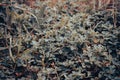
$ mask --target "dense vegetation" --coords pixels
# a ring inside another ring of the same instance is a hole
[[[0,80],[108,80],[120,80],[120,12],[119,8],[120,6],[120,0],[0,0]]]

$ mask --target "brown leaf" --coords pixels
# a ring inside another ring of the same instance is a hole
[[[95,38],[93,40],[94,43],[98,43],[99,41],[99,39]]]

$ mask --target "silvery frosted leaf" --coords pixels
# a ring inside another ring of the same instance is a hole
[[[33,42],[31,44],[36,47],[39,46],[39,42],[35,41],[31,41]]]
[[[115,77],[114,80],[120,80],[120,78],[119,77]]]
[[[49,40],[50,39],[45,39],[45,42],[48,42]]]
[[[63,37],[59,37],[62,42],[65,38]]]
[[[90,53],[87,53],[89,57],[92,57],[92,52],[88,52]]]
[[[85,59],[84,62],[91,62],[89,60]]]

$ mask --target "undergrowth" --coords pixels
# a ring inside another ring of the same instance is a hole
[[[58,31],[64,28],[64,26],[68,27],[66,28],[67,30],[71,29],[70,26],[70,17],[67,16],[69,15],[73,17],[75,16],[72,15],[77,15],[77,13],[81,14],[82,15],[81,24],[82,22],[84,26],[85,25],[84,22],[88,16],[89,14],[96,13],[101,11],[106,12],[110,14],[110,16],[112,16],[114,22],[113,24],[115,28],[116,26],[117,20],[116,18],[119,11],[119,6],[120,2],[117,2],[117,0],[91,0],[91,3],[90,0],[0,0],[0,54],[3,54],[8,53],[12,61],[15,63],[19,58],[22,59],[27,62],[27,60],[32,58],[32,56],[30,56],[30,53],[38,54],[37,53],[41,52],[42,57],[43,55],[41,62],[43,69],[45,66],[45,56],[44,48],[38,48],[41,44],[48,45],[43,42],[45,41],[39,41],[39,38],[43,39],[52,37],[56,36],[54,35],[58,29]],[[55,24],[55,20],[57,20],[57,15],[58,13],[63,16],[61,17],[58,23],[56,22]],[[49,23],[49,16],[53,16],[53,18],[54,20]],[[74,33],[74,31],[71,33],[73,34],[77,37],[77,33]],[[99,41],[95,40],[93,41],[96,43]],[[74,39],[76,37],[72,36],[71,39],[73,38]],[[63,14],[67,12],[69,13],[67,14]],[[53,51],[57,51],[59,49],[57,49]],[[52,10],[48,12],[47,10]],[[45,28],[47,28],[45,33]],[[71,9],[70,5],[71,6],[73,7]],[[79,18],[78,18],[78,21],[80,21]],[[96,25],[93,26],[97,26],[97,23]],[[58,33],[62,34],[61,32]],[[80,41],[84,41],[84,38],[83,40]],[[55,64],[51,65],[54,66],[54,65]],[[76,18],[77,20],[77,17],[74,18]],[[93,34],[95,33],[90,33]],[[60,43],[59,46],[61,45]],[[47,21],[48,19],[48,23]]]

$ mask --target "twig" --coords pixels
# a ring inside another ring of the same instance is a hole
[[[117,12],[116,8],[116,6],[117,8],[116,3],[117,5],[116,0],[113,0],[113,15],[114,23],[114,27],[116,27],[116,22],[117,24],[116,17],[116,12]]]
[[[98,22],[95,26],[94,29],[95,31],[96,26],[97,28],[99,24],[100,25],[103,21]]]
[[[9,45],[8,47],[0,47],[0,51],[7,49],[9,49]],[[13,46],[10,47],[12,48],[18,46],[17,44]]]
[[[14,7],[24,11],[35,18],[37,22],[38,26],[39,24],[39,22],[37,17],[32,13],[23,8],[16,6],[14,6]]]
[[[0,47],[0,51],[3,50],[8,49],[8,47]]]
[[[9,50],[9,54],[10,56],[13,61],[14,63],[15,61],[15,60],[12,53],[11,49],[12,45],[11,42],[12,44],[12,38],[9,38],[10,42]]]
[[[30,34],[27,29],[25,25],[23,23],[23,27],[28,35],[29,34]]]

